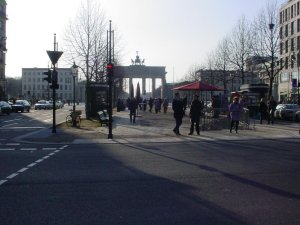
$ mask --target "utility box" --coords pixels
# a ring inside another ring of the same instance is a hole
[[[96,117],[98,116],[97,112],[108,109],[108,86],[105,82],[105,84],[99,83],[93,83],[90,85],[91,99],[91,115],[92,117]]]

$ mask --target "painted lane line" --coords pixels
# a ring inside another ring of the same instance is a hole
[[[40,159],[38,160],[34,161],[37,163],[38,163],[42,162],[44,159]]]
[[[29,151],[34,151],[38,149],[36,148],[20,148],[20,150]]]
[[[0,151],[11,151],[15,150],[15,148],[0,148]]]
[[[67,145],[65,145],[59,148],[59,149],[63,150],[65,148],[69,146]]]
[[[43,159],[46,159],[50,157],[51,156],[44,156]]]
[[[38,163],[32,163],[27,166],[28,167],[32,167],[36,165]]]
[[[20,145],[20,143],[6,143],[7,146],[16,146]]]
[[[42,148],[42,150],[56,150],[56,148]]]
[[[18,118],[16,119],[3,121],[3,123],[7,123],[18,120],[21,120],[23,118]]]
[[[25,168],[27,167],[21,169],[17,172],[21,173],[29,169],[30,168]]]
[[[57,153],[52,152],[54,153],[47,154],[50,156],[54,155],[55,154]]]
[[[0,180],[0,186],[6,182],[8,181],[6,180]]]
[[[57,151],[53,151],[56,153],[60,152],[62,150],[55,150]]]
[[[13,123],[11,124],[4,125],[1,127],[6,127],[14,125],[17,125],[19,123]]]
[[[17,176],[18,174],[19,173],[14,173],[10,175],[7,177],[7,179],[11,179]]]

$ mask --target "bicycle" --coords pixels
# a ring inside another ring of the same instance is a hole
[[[69,126],[80,127],[81,121],[81,111],[75,111],[75,113],[72,111],[68,116],[67,114],[66,121],[66,125]]]

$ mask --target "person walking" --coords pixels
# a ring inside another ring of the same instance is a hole
[[[237,134],[238,132],[238,127],[240,119],[241,114],[243,110],[242,106],[239,102],[239,97],[235,96],[233,99],[233,101],[229,106],[229,111],[231,120],[230,129],[230,133],[232,133],[232,130],[235,125],[235,130]]]
[[[194,127],[195,127],[197,134],[200,135],[200,129],[199,125],[201,113],[203,109],[203,105],[202,104],[198,99],[199,96],[195,94],[194,97],[193,101],[192,101],[190,109],[190,114],[189,112],[191,124],[190,131],[189,135],[192,135],[194,131]]]
[[[274,123],[274,114],[276,109],[277,103],[274,99],[273,96],[271,96],[267,104],[268,120],[268,124],[270,124],[270,121],[273,125]]]
[[[164,113],[167,113],[169,103],[167,98],[164,98],[162,105],[163,103],[163,107]]]
[[[136,99],[136,97],[135,99],[134,97],[130,99],[128,104],[128,108],[130,111],[130,121],[131,123],[135,123],[136,115],[136,111],[138,107],[138,103]]]
[[[154,101],[152,97],[151,96],[148,102],[149,106],[149,112],[152,112],[153,105],[153,101]]]
[[[267,114],[267,106],[264,100],[264,98],[261,98],[261,100],[259,106],[260,120],[260,124],[262,124],[262,121],[265,120],[266,120]]]
[[[156,113],[160,112],[161,108],[161,104],[159,98],[155,98],[154,103],[155,113],[158,114]]]
[[[184,106],[183,102],[180,98],[180,97],[179,93],[175,93],[175,96],[172,102],[172,108],[174,112],[174,116],[176,123],[175,128],[174,126],[173,132],[177,135],[181,135],[179,129],[182,123],[182,119],[184,115]]]

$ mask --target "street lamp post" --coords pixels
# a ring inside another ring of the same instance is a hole
[[[71,66],[71,68],[73,80],[73,116],[72,118],[73,126],[76,126],[76,119],[75,114],[76,110],[75,97],[76,97],[75,94],[76,96],[75,87],[75,82],[76,78],[78,75],[78,67],[75,63],[74,61],[72,68]]]
[[[269,100],[272,94],[272,91],[271,91],[273,87],[271,86],[273,86],[274,74],[274,47],[273,38],[274,40],[273,32],[275,24],[273,24],[272,21],[269,25],[269,28],[271,32],[271,67],[270,84],[269,91],[268,96]]]

